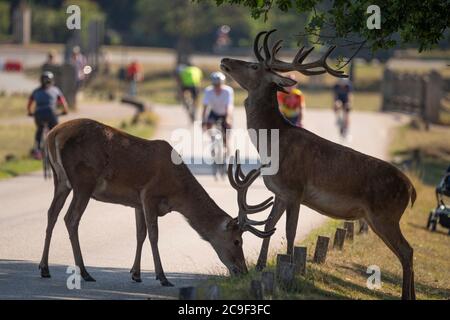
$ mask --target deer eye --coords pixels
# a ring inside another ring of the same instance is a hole
[[[253,65],[250,65],[250,68],[254,70],[258,70],[259,68],[259,66],[255,64],[251,64]]]
[[[235,246],[239,246],[240,245],[240,241],[239,240],[235,240],[234,243]]]

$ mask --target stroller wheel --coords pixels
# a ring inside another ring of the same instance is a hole
[[[431,231],[435,232],[437,228],[437,222],[436,221],[432,221],[431,224]]]
[[[430,212],[428,219],[426,228],[429,229],[430,229],[432,222],[433,212]]]

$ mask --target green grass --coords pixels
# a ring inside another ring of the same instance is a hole
[[[399,299],[401,295],[401,283],[402,279],[400,263],[394,255],[371,230],[368,235],[356,235],[354,242],[346,242],[342,252],[333,250],[329,251],[326,263],[322,265],[312,264],[312,257],[318,235],[329,236],[332,240],[337,226],[342,226],[342,221],[331,220],[314,231],[299,244],[308,248],[307,276],[297,277],[290,291],[278,289],[271,299]],[[391,151],[393,155],[407,156],[418,147],[422,153],[422,161],[415,172],[408,172],[419,195],[414,207],[406,211],[401,221],[402,231],[414,249],[414,262],[417,299],[450,299],[450,279],[449,275],[450,265],[450,238],[445,229],[439,227],[436,233],[429,232],[425,227],[430,210],[436,206],[434,188],[448,165],[448,158],[441,157],[450,153],[450,140],[442,138],[450,135],[450,129],[434,127],[428,132],[415,130],[410,127],[399,128],[393,140]],[[250,266],[250,274],[237,278],[217,277],[210,280],[207,284],[219,284],[224,299],[250,299],[249,292],[251,280],[260,278],[260,274],[254,270],[254,266]],[[382,288],[378,290],[369,290],[366,286],[367,276],[367,266],[376,265],[381,268]],[[274,271],[274,257],[272,256],[267,270]]]
[[[20,95],[10,96],[2,95],[0,98],[0,119],[12,118],[26,115],[27,97]]]
[[[17,159],[12,161],[4,162],[0,163],[0,180],[16,177],[25,174],[37,171],[42,169],[42,162],[40,161],[28,158],[23,158],[21,159]]]

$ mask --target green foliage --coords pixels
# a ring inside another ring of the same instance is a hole
[[[325,28],[333,31],[332,38],[345,38],[352,37],[363,38],[374,51],[381,48],[391,48],[398,44],[411,44],[418,45],[420,51],[431,48],[440,42],[448,30],[450,19],[450,2],[439,0],[413,0],[405,1],[397,0],[393,1],[379,0],[337,0],[332,2],[321,0],[214,0],[219,7],[225,4],[238,5],[249,8],[254,18],[267,20],[276,8],[286,13],[292,11],[299,14],[312,12],[314,15],[310,20],[306,29],[307,33],[315,33]],[[378,5],[381,10],[381,29],[368,30],[366,22],[369,16],[366,9],[371,5]]]
[[[83,42],[87,41],[88,33],[88,27],[91,20],[104,20],[104,14],[96,3],[88,0],[69,0],[71,1],[66,1],[59,6],[55,4],[54,6],[44,5],[40,2],[33,4],[32,2],[32,20],[33,40],[39,42],[65,42],[70,36],[71,31],[66,28],[66,22],[68,15],[66,12],[66,8],[70,5],[78,5],[81,9],[81,35]]]
[[[10,22],[10,6],[8,2],[3,0],[4,1],[0,1],[0,40],[5,37],[8,33],[9,26]]]

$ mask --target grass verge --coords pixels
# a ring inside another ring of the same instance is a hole
[[[299,244],[308,248],[307,276],[297,277],[290,291],[277,290],[272,299],[399,299],[401,295],[401,285],[402,277],[400,263],[394,255],[371,230],[368,235],[357,235],[354,242],[346,242],[343,251],[329,251],[326,264],[318,265],[312,263],[313,252],[318,234],[333,238],[336,227],[343,225],[342,221],[330,220],[326,224],[314,231]],[[399,128],[392,144],[392,153],[396,155],[400,154],[408,156],[418,148],[422,154],[421,161],[414,172],[409,174],[417,190],[418,198],[414,208],[406,211],[401,222],[402,231],[415,250],[414,261],[417,299],[450,299],[450,250],[450,238],[445,229],[438,227],[438,232],[432,233],[425,228],[429,212],[436,204],[434,193],[434,185],[438,183],[449,162],[443,156],[450,152],[450,140],[442,138],[450,135],[450,128],[432,128],[430,132],[418,131],[408,127]],[[219,284],[224,299],[250,299],[249,289],[251,280],[260,278],[260,274],[252,266],[249,274],[243,277],[235,278],[216,277],[207,284]],[[381,268],[382,288],[377,290],[369,290],[366,285],[368,277],[367,268],[373,264]],[[269,263],[268,270],[274,271],[274,256]]]

